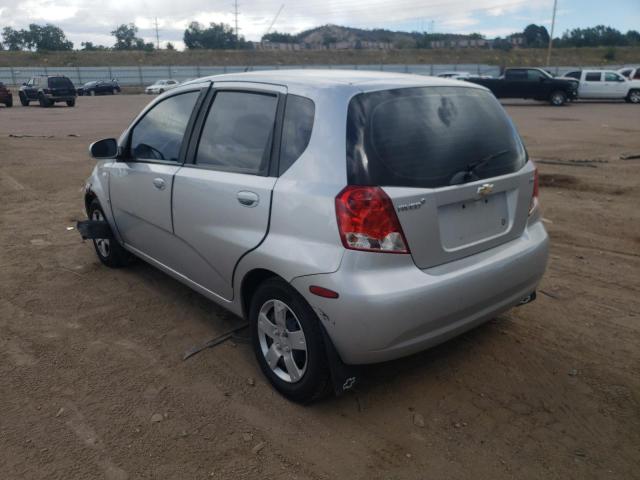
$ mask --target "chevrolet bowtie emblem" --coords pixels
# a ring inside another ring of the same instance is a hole
[[[478,187],[477,192],[480,196],[484,196],[488,195],[492,193],[494,188],[494,184],[486,183]]]

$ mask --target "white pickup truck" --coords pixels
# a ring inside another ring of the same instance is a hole
[[[618,72],[630,80],[640,80],[640,67],[634,68],[636,67],[628,67],[620,69],[619,68]]]
[[[629,80],[618,72],[610,70],[584,70],[567,72],[564,77],[574,78],[579,80],[579,84],[578,99],[623,99],[629,103],[640,104],[640,80]]]

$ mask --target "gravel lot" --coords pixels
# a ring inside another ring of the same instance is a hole
[[[233,327],[239,320],[143,262],[116,272],[100,265],[91,246],[66,228],[84,217],[81,187],[93,166],[86,145],[97,139],[117,135],[150,99],[141,95],[79,98],[76,108],[0,107],[0,479],[276,478],[321,479],[640,479],[640,159],[620,160],[621,154],[640,154],[640,107],[621,103],[585,103],[559,108],[515,101],[506,106],[524,137],[532,157],[551,163],[540,163],[542,208],[552,240],[550,264],[536,302],[513,310],[462,337],[427,352],[394,362],[368,367],[359,391],[306,408],[287,403],[262,378],[248,345],[227,343],[182,362],[183,351]]]

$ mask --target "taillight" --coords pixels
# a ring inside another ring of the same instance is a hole
[[[539,205],[539,176],[537,168],[534,163],[534,180],[533,191],[531,200],[529,208],[529,214],[530,216]]]
[[[409,249],[393,205],[390,199],[380,187],[362,186],[348,186],[338,194],[335,200],[336,211],[338,226],[342,242],[345,248],[356,250],[393,253],[409,253]]]

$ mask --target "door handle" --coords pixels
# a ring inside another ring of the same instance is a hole
[[[258,205],[259,201],[259,197],[256,193],[249,191],[239,191],[237,194],[237,198],[240,204],[247,207],[254,207]]]
[[[153,186],[160,190],[164,190],[166,186],[165,181],[161,178],[154,178],[153,181]]]

